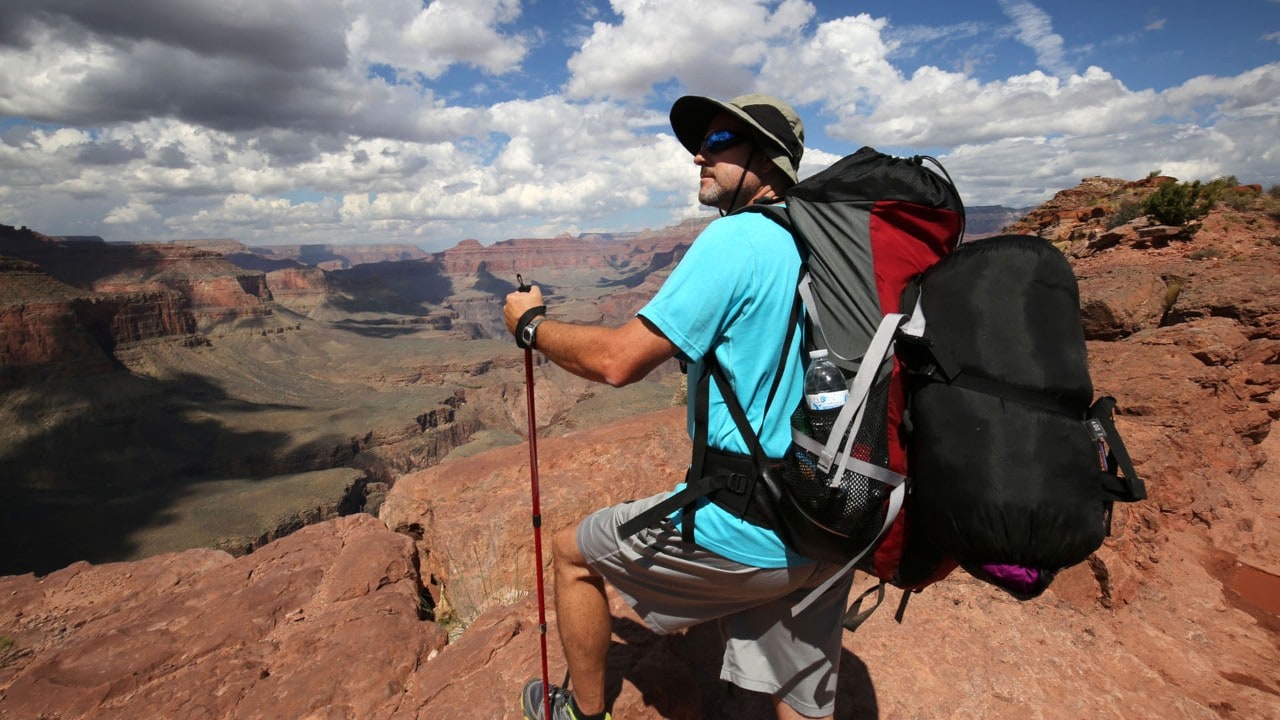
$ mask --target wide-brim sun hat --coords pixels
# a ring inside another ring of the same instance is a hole
[[[804,130],[802,121],[791,106],[783,100],[767,95],[754,93],[737,97],[727,102],[699,96],[683,96],[676,100],[670,111],[670,121],[677,138],[690,153],[695,155],[699,152],[708,126],[717,113],[726,112],[745,123],[776,166],[794,182],[798,181],[798,170],[804,147]]]

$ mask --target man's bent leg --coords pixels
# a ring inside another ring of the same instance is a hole
[[[605,711],[605,664],[611,633],[611,620],[603,579],[590,568],[577,543],[578,523],[556,533],[553,539],[557,624],[572,683],[574,700],[581,711],[588,715]]]

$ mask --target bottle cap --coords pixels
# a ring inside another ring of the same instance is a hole
[[[821,348],[810,351],[809,355],[810,359],[818,359],[827,357],[829,351],[825,348]]]

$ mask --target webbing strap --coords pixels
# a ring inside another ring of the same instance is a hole
[[[705,477],[705,461],[708,444],[709,373],[704,372],[698,379],[695,401],[695,431],[693,441],[693,455],[688,480],[701,479]],[[687,499],[682,517],[681,530],[682,540],[691,544],[694,540],[694,531],[696,508],[692,503],[696,498],[706,494],[710,489],[706,489],[701,494]],[[714,355],[711,360],[714,364]],[[655,513],[649,513],[650,517]]]
[[[873,479],[890,486],[896,486],[904,482],[907,477],[882,466],[867,462],[855,457],[850,457],[847,463],[847,468],[865,477]],[[794,443],[810,453],[816,455],[823,451],[824,446],[801,431],[793,429],[792,439]],[[833,487],[837,486],[843,476],[839,474],[832,474],[828,484]]]
[[[869,346],[851,386],[849,400],[839,414],[832,428],[830,437],[818,457],[818,466],[823,473],[830,473],[837,452],[841,458],[832,477],[839,479],[856,459],[849,452],[839,453],[840,446],[845,436],[855,437],[862,421],[871,385],[886,359],[892,357],[894,339],[905,316],[899,313],[884,315]],[[904,501],[906,488],[905,477],[893,473],[882,481],[893,486],[882,527],[873,540],[850,560],[836,573],[812,591],[792,609],[792,615],[797,616],[838,582],[872,549],[896,519]]]
[[[730,382],[714,356],[710,354],[705,365],[705,371],[697,381],[694,400],[694,429],[692,462],[687,476],[685,488],[620,526],[619,531],[623,537],[628,537],[682,508],[681,527],[682,541],[693,543],[695,538],[696,508],[695,501],[718,490],[729,489],[729,480],[725,475],[707,473],[709,393],[709,383],[714,380],[730,415],[749,450],[755,470],[748,486],[732,490],[751,496],[756,496],[754,483],[764,482],[769,461],[734,392]],[[771,524],[775,519],[770,508],[757,508],[761,516]],[[780,363],[774,386],[785,368]],[[792,312],[798,312],[798,302]]]
[[[843,628],[854,631],[868,619],[883,602],[885,595],[886,581],[880,581],[877,585],[860,594],[850,605],[842,620]],[[876,600],[873,606],[865,611],[861,610],[862,604],[872,592],[876,593]]]
[[[930,378],[930,379],[990,396],[1032,406],[1046,411],[1076,419],[1082,419],[1082,410],[1078,405],[1067,402],[1048,394],[961,372],[951,379]]]
[[[834,422],[829,438],[817,459],[818,467],[825,473],[829,473],[832,465],[846,436],[854,437],[860,427],[872,383],[886,360],[893,355],[893,342],[899,324],[904,318],[903,314],[892,313],[884,316],[864,355],[849,392],[849,398]],[[847,459],[851,456],[847,453],[841,456],[840,475],[847,466]]]
[[[835,585],[844,575],[853,570],[855,565],[876,545],[895,520],[905,499],[906,483],[895,486],[890,494],[884,521],[880,530],[872,541],[837,572],[812,591],[799,603],[792,610],[792,617],[798,617],[800,613]]]
[[[837,357],[848,362],[853,362],[854,358],[845,358],[836,351],[827,340],[821,322],[820,314],[817,310],[817,306],[812,288],[812,279],[810,274],[802,269],[802,274],[797,284],[797,294],[803,301],[805,306],[808,310],[807,314],[817,332],[822,338],[821,346],[828,348],[831,353]]]
[[[715,381],[732,419],[737,429],[744,440],[752,457],[760,470],[768,465],[768,460],[759,441],[757,433],[754,428],[750,425],[745,413],[738,401],[731,385],[719,363],[712,359],[709,373]]]
[[[894,616],[897,623],[902,623],[909,600],[911,596],[915,591],[904,589],[895,616]]]
[[[798,325],[802,308],[801,303],[801,296],[797,290],[789,315],[788,328],[781,347],[778,369],[775,373],[770,389],[767,396],[761,424],[762,429],[767,418],[774,399],[778,390],[788,362],[788,356]],[[803,264],[799,270],[801,278],[807,277],[807,272]],[[789,411],[794,408],[784,408]]]
[[[1114,424],[1112,414],[1117,402],[1110,395],[1098,399],[1089,410],[1089,419],[1096,424],[1095,433],[1100,426],[1104,436],[1098,439],[1105,443],[1109,451],[1107,458],[1111,470],[1104,479],[1104,489],[1114,495],[1118,500],[1130,502],[1144,499],[1148,496],[1145,485],[1136,472],[1126,448]],[[1124,476],[1117,478],[1114,472],[1117,465]]]
[[[619,528],[620,537],[629,537],[700,498],[717,489],[725,487],[725,478],[721,476],[694,477],[690,474],[685,488],[623,524]]]
[[[770,462],[759,441],[757,433],[750,424],[723,369],[713,357],[709,363],[709,374],[714,379],[737,429],[748,447],[755,468],[749,484],[743,491],[749,498],[749,503],[765,496],[754,508],[757,514],[763,518],[768,525],[776,530],[780,525],[775,508],[781,493],[769,471]],[[691,524],[694,509],[691,505],[685,513]],[[687,540],[692,543],[691,530]],[[682,531],[687,530],[682,524]]]
[[[683,541],[692,543],[696,510],[693,502],[719,488],[714,485],[716,477],[707,477],[705,471],[707,448],[707,422],[709,386],[709,373],[704,373],[697,381],[695,388],[695,416],[692,461],[686,476],[686,487],[682,490],[621,525],[619,529],[621,537],[626,538],[655,523],[679,509],[684,508],[681,527]]]

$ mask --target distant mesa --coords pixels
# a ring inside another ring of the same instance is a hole
[[[446,328],[463,319],[466,336],[490,337],[504,332],[495,299],[509,291],[518,273],[553,288],[563,275],[569,285],[637,287],[648,275],[675,264],[706,220],[659,232],[507,240],[486,246],[471,238],[443,252],[429,253],[409,244],[248,246],[231,238],[206,238],[166,242],[109,243],[96,236],[47,236],[25,227],[0,226],[0,287],[5,335],[0,350],[0,367],[38,367],[56,364],[71,375],[109,372],[119,349],[134,343],[164,339],[199,345],[199,336],[288,326],[292,322],[280,313],[285,310],[324,321],[344,321],[354,314],[360,322],[396,317],[418,318],[427,327]],[[610,300],[609,312],[633,311],[637,304]]]

